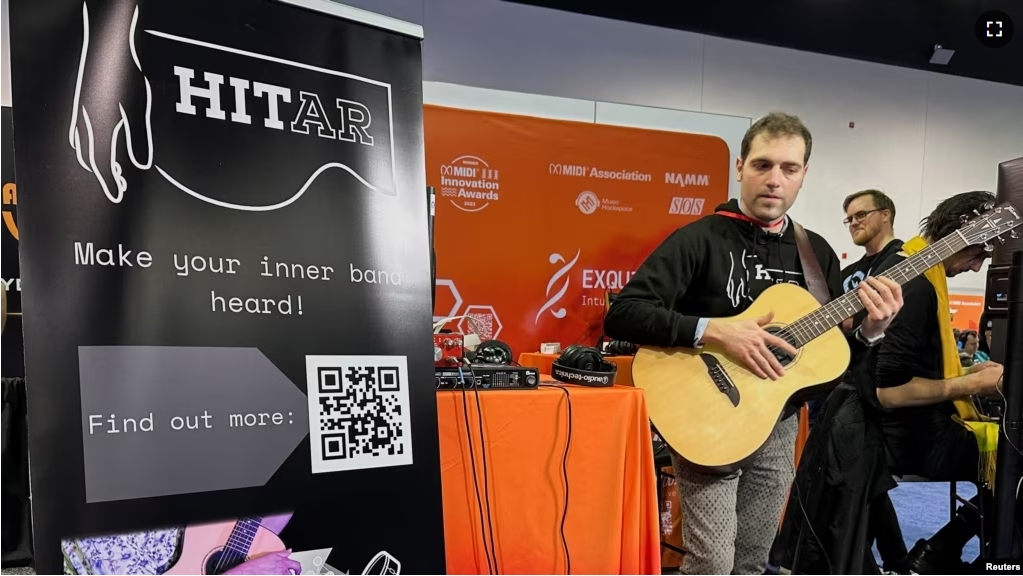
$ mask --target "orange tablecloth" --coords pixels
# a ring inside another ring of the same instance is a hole
[[[553,361],[558,358],[559,355],[536,353],[521,353],[517,362],[523,366],[537,368],[541,374],[550,374]],[[606,360],[615,363],[618,369],[615,384],[625,386],[633,386],[632,371],[633,356],[608,356]]]
[[[437,393],[447,572],[451,574],[489,574],[481,532],[480,511],[474,486],[465,419],[467,412],[481,499],[489,495],[498,569],[501,574],[565,574],[566,565],[560,529],[566,493],[561,464],[566,444],[568,402],[560,388],[543,387],[538,390],[489,390],[478,393],[484,431],[489,489],[485,492],[476,396],[470,391],[463,396],[462,391],[442,391]],[[567,461],[569,509],[564,527],[573,574],[661,574],[655,476],[647,411],[642,392],[630,387],[593,388],[566,386],[571,398],[571,442]],[[483,519],[486,526],[486,503],[483,499]]]

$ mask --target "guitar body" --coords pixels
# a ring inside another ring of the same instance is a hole
[[[237,553],[232,554],[226,548],[229,540],[238,523],[234,521],[190,526],[185,529],[181,546],[181,553],[177,561],[165,574],[182,574],[193,575],[220,574],[245,561],[260,557],[265,554],[285,550],[286,547],[278,535],[262,527],[256,529],[246,556],[242,557]]]
[[[677,456],[696,469],[708,473],[729,474],[750,462],[765,444],[790,401],[808,393],[816,386],[829,384],[843,375],[852,356],[844,333],[837,325],[804,345],[785,367],[785,375],[778,380],[762,379],[749,371],[741,361],[728,357],[720,346],[706,345],[700,349],[641,347],[635,357],[632,368],[634,384],[645,391],[650,418],[658,433]],[[808,291],[792,284],[777,284],[767,289],[743,313],[728,320],[755,319],[774,311],[773,323],[764,328],[769,331],[778,330],[821,307]]]

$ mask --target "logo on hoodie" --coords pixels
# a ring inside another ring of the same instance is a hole
[[[747,260],[754,259],[756,255],[750,254],[744,249],[738,256],[732,251],[729,252],[730,265],[729,276],[725,287],[726,293],[733,307],[738,307],[743,300],[748,300],[752,302],[749,292],[750,270],[747,265]]]

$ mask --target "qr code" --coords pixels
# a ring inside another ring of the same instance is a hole
[[[484,339],[490,339],[494,337],[493,322],[493,314],[489,313],[473,313],[469,315],[475,324],[476,329],[479,330],[479,335]]]
[[[306,356],[312,473],[321,473],[412,464],[407,362],[405,356]]]

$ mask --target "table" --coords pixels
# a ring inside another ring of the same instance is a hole
[[[660,574],[660,559],[656,481],[648,416],[642,391],[631,387],[592,388],[567,385],[562,388],[544,386],[537,390],[486,390],[476,395],[471,391],[441,391],[437,393],[446,556],[448,574],[488,574],[470,455],[474,458],[480,494],[489,496],[498,571],[502,574],[565,574],[566,564],[560,529],[566,493],[562,470],[569,406],[563,390],[568,392],[571,403],[571,443],[567,459],[568,511],[564,529],[573,573],[606,574]],[[477,405],[481,412],[488,470],[485,489]],[[468,446],[466,415],[472,432],[472,449]],[[486,504],[483,500],[483,519],[486,526]]]
[[[561,355],[557,354],[527,353],[521,353],[517,362],[523,366],[537,368],[541,374],[550,374],[553,361]],[[625,386],[633,386],[632,372],[633,356],[608,356],[605,359],[616,364],[618,369],[615,384]]]

